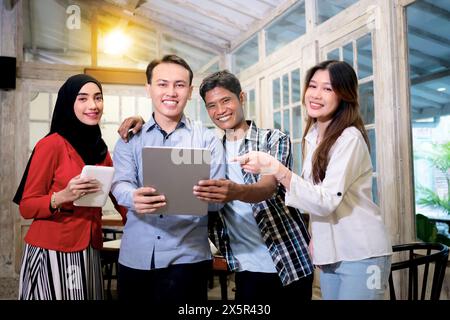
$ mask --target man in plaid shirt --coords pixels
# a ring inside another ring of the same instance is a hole
[[[227,156],[227,179],[217,180],[204,180],[194,187],[194,194],[201,200],[212,202],[226,203],[218,215],[210,215],[210,236],[226,259],[230,270],[235,272],[236,287],[235,302],[239,304],[246,304],[266,302],[278,302],[310,300],[312,295],[313,267],[308,252],[309,235],[299,210],[286,206],[284,200],[285,190],[272,175],[255,175],[243,171],[238,163],[231,161],[237,156],[252,151],[261,151],[269,153],[289,168],[293,167],[290,138],[279,130],[263,129],[257,128],[254,122],[245,120],[243,107],[245,96],[238,79],[227,71],[219,71],[205,78],[200,87],[200,94],[205,102],[208,113],[213,122],[225,132],[223,141]]]

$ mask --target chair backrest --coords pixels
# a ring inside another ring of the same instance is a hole
[[[439,300],[446,269],[449,253],[449,249],[446,245],[439,243],[410,243],[392,246],[394,252],[389,280],[390,300],[396,300],[396,294],[393,279],[393,273],[400,270],[408,270],[408,300]],[[428,297],[427,290],[429,282],[429,277],[431,281],[431,292]],[[419,277],[421,280],[420,298],[419,296]],[[400,255],[400,260],[397,259]],[[430,270],[430,263],[432,266]]]

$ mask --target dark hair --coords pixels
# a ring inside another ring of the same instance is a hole
[[[189,85],[193,84],[192,83],[193,75],[193,71],[185,60],[176,55],[170,54],[172,55],[166,55],[161,59],[155,59],[148,64],[146,71],[147,83],[151,85],[152,73],[154,68],[158,65],[162,63],[171,63],[179,65],[183,67],[189,71]]]
[[[309,86],[311,79],[318,70],[328,70],[332,88],[340,100],[339,106],[336,110],[330,123],[327,127],[322,140],[315,151],[312,160],[312,170],[313,180],[316,184],[324,179],[329,159],[329,151],[343,131],[348,127],[354,126],[360,131],[368,147],[370,148],[369,141],[360,112],[358,98],[358,82],[356,74],[352,66],[345,62],[333,60],[328,60],[320,63],[308,70],[305,79],[302,100],[303,105],[305,105],[305,94]],[[305,138],[312,125],[316,122],[316,118],[308,117],[302,141],[302,152],[304,158],[305,156]]]
[[[207,92],[217,87],[221,87],[235,94],[238,98],[242,91],[240,83],[238,79],[235,75],[231,73],[227,70],[223,70],[214,73],[203,79],[201,84],[199,90],[201,96],[206,103],[205,96]]]

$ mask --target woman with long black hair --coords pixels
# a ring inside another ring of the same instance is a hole
[[[22,217],[33,221],[25,237],[25,247],[20,274],[19,299],[32,300],[78,300],[103,298],[103,285],[99,251],[102,247],[101,208],[73,206],[73,202],[83,196],[100,190],[99,182],[91,178],[81,178],[80,174],[84,165],[112,166],[112,161],[105,143],[102,138],[99,124],[103,111],[103,100],[102,85],[95,79],[85,74],[78,74],[69,78],[59,90],[49,133],[37,143],[29,160],[14,200],[18,205]],[[125,220],[126,209],[115,205]]]

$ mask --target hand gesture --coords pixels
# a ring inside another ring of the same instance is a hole
[[[57,193],[57,198],[55,195],[55,203],[57,207],[64,203],[72,202],[80,198],[85,195],[90,193],[94,193],[101,190],[100,182],[93,178],[88,177],[80,178],[80,174],[71,179],[65,188]]]
[[[193,194],[199,199],[203,201],[211,202],[216,203],[225,203],[237,199],[238,193],[238,185],[232,181],[225,179],[221,179],[219,180],[200,180],[197,185],[193,187]]]
[[[275,175],[278,171],[281,165],[281,163],[269,154],[267,153],[256,151],[252,151],[248,153],[237,157],[231,160],[240,163],[244,171],[254,174],[271,175]]]
[[[146,214],[155,212],[158,209],[166,205],[166,200],[164,195],[157,195],[156,189],[149,187],[142,187],[135,190],[133,194],[133,199],[135,211],[140,214]]]
[[[132,116],[134,117],[129,117],[124,120],[117,131],[122,139],[126,142],[130,140],[132,136],[141,130],[143,125],[145,122],[142,117],[138,116]]]

